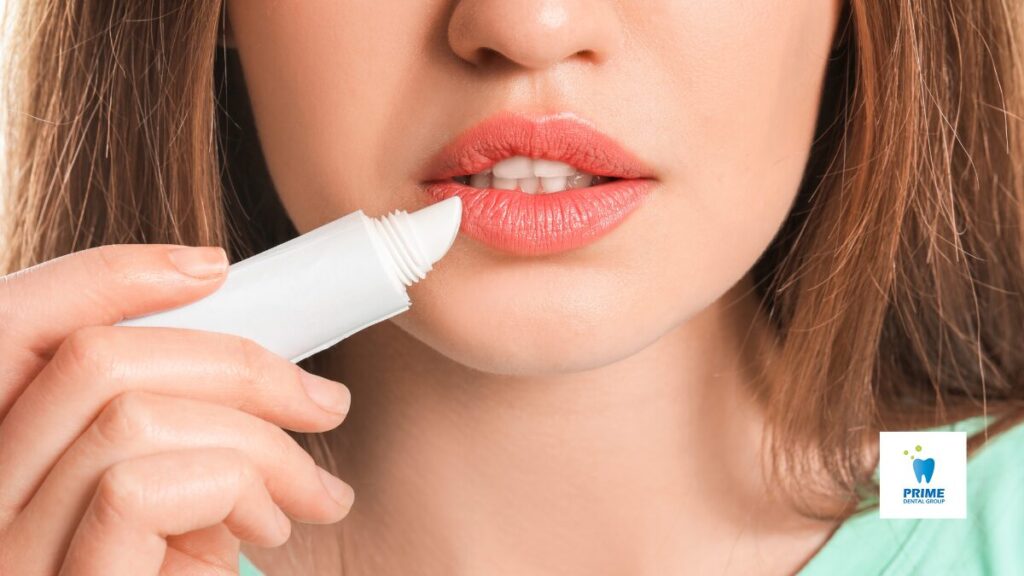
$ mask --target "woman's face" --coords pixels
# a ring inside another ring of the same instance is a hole
[[[839,1],[803,0],[515,0],[422,0],[332,1],[228,0],[228,16],[255,114],[260,141],[279,196],[300,233],[360,208],[374,217],[398,208],[411,211],[434,201],[425,182],[437,173],[436,156],[461,134],[488,119],[510,113],[541,124],[554,114],[587,123],[630,153],[651,183],[615,227],[571,248],[524,255],[463,233],[426,281],[409,288],[413,307],[392,321],[419,340],[454,361],[485,372],[526,375],[592,369],[633,354],[715,302],[749,270],[780,227],[797,192],[813,136],[822,82],[840,8]]]

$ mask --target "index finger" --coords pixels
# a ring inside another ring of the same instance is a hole
[[[192,247],[164,244],[117,244],[97,247],[63,256],[0,278],[0,325],[4,326],[0,348],[0,420],[4,416],[25,385],[38,372],[67,335],[85,326],[114,324],[124,319],[182,305],[200,298],[216,290],[223,281],[228,265],[226,254],[221,247]]]

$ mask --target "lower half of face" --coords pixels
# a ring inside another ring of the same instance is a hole
[[[397,208],[412,210],[435,201],[437,187],[508,200],[510,194],[584,194],[597,205],[619,180],[642,176],[649,182],[618,222],[565,249],[515,251],[480,234],[463,234],[426,280],[410,288],[413,308],[393,321],[422,342],[455,361],[485,372],[526,375],[583,370],[603,366],[636,352],[714,303],[747,272],[776,234],[793,203],[808,157],[838,13],[838,2],[757,0],[624,2],[586,1],[347,1],[284,3],[270,0],[228,0],[228,14],[242,63],[262,146],[279,196],[297,228],[303,232],[357,209],[376,216]],[[568,118],[592,128],[574,156],[572,127],[551,137],[561,144],[545,147],[532,129],[551,117]],[[637,161],[619,173],[597,161],[608,141]],[[568,164],[577,176],[534,178],[541,164],[557,172]],[[525,120],[511,127],[493,119],[511,113]],[[500,164],[527,171],[508,175]]]

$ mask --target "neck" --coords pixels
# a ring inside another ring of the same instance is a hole
[[[765,569],[765,558],[735,558],[746,543],[795,552],[778,562],[791,568],[803,562],[822,541],[830,527],[802,519],[785,508],[763,482],[759,465],[763,416],[751,393],[751,383],[764,365],[751,361],[770,350],[768,332],[759,319],[750,286],[744,281],[716,303],[634,355],[588,372],[524,376],[486,374],[454,363],[387,321],[361,332],[333,351],[326,373],[352,389],[353,411],[333,436],[333,450],[343,478],[354,486],[358,498],[351,513],[340,525],[347,574],[430,573],[465,574],[496,573],[495,566],[512,573],[665,573]]]

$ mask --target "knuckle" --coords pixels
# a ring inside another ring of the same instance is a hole
[[[243,487],[261,484],[264,482],[262,475],[252,461],[239,451],[232,451],[232,459],[234,460],[237,473],[236,479],[239,487]]]
[[[261,390],[267,382],[268,375],[273,373],[274,359],[269,351],[251,339],[240,337],[235,337],[235,363],[240,379]]]
[[[96,488],[93,505],[93,512],[101,525],[107,525],[116,524],[130,518],[146,506],[146,484],[139,479],[135,470],[129,461],[114,464],[104,472]]]
[[[241,337],[231,337],[233,342],[229,356],[233,357],[229,370],[232,379],[239,388],[240,393],[237,408],[261,418],[266,417],[270,406],[291,406],[292,399],[298,393],[305,399],[305,394],[301,375],[302,369],[271,352],[258,343],[250,339]]]
[[[119,245],[102,245],[96,247],[90,248],[85,251],[90,261],[87,263],[91,266],[98,266],[103,272],[103,274],[119,278],[129,275],[130,269],[130,259],[122,258],[123,246]]]
[[[246,453],[238,448],[227,446],[220,446],[207,449],[205,454],[216,459],[217,468],[225,467],[230,473],[226,479],[235,483],[233,487],[236,490],[241,490],[249,486],[264,483],[264,479],[260,471]]]
[[[91,293],[93,306],[109,316],[119,317],[125,295],[124,287],[132,285],[136,285],[147,280],[144,269],[153,268],[138,245],[119,244],[95,246],[82,252],[83,258],[76,261],[80,267],[79,274],[86,278],[93,278]]]
[[[117,341],[113,328],[106,326],[90,326],[73,331],[61,344],[53,360],[64,373],[73,374],[77,376],[86,375],[104,378],[114,377],[116,364],[117,356],[115,352]]]
[[[138,391],[129,391],[118,395],[105,406],[93,425],[94,432],[104,441],[112,445],[121,445],[150,436],[156,418],[153,397],[150,393]]]
[[[291,457],[298,457],[306,465],[316,466],[311,455],[299,445],[299,444],[289,433],[273,424],[266,423],[268,435],[272,443],[268,448],[276,457],[282,460]]]

